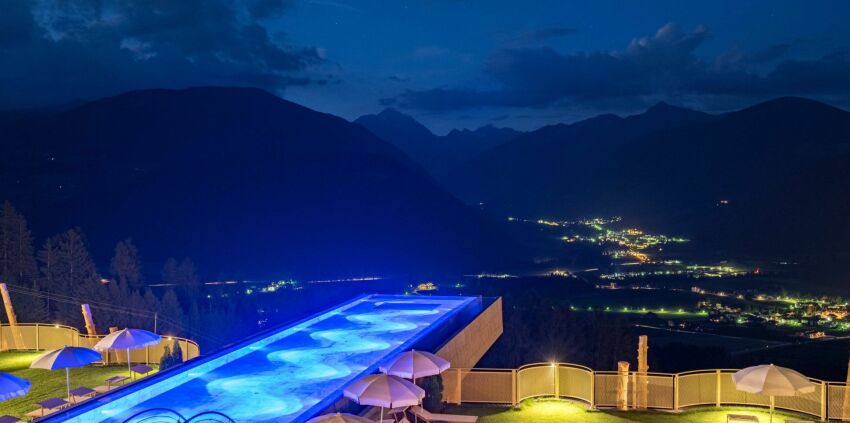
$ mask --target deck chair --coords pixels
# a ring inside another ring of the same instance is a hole
[[[475,423],[479,417],[473,416],[432,413],[419,406],[413,406],[409,408],[409,412],[413,414],[420,422],[429,423]]]

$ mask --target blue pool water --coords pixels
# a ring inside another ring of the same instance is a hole
[[[158,381],[116,392],[92,401],[73,413],[63,416],[65,421],[80,422],[121,422],[139,411],[158,407],[172,409],[187,417],[205,411],[219,411],[240,422],[300,422],[327,406],[327,402],[339,397],[340,390],[364,374],[373,372],[377,365],[409,347],[475,299],[466,297],[422,297],[374,295],[360,298],[291,326],[278,330],[238,348],[176,373],[164,374]]]

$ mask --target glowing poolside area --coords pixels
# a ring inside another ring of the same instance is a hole
[[[340,398],[342,388],[363,375],[374,372],[378,365],[404,350],[411,348],[444,325],[452,317],[474,304],[477,299],[468,297],[425,297],[373,295],[356,299],[292,325],[256,337],[216,354],[201,358],[128,387],[103,396],[46,420],[77,422],[122,422],[140,411],[157,408],[172,409],[188,417],[204,411],[218,411],[240,422],[302,422]]]

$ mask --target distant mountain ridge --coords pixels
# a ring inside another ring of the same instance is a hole
[[[469,202],[482,202],[501,213],[535,216],[575,216],[621,214],[635,221],[675,229],[713,242],[717,247],[757,254],[812,254],[817,251],[850,251],[850,226],[843,223],[850,214],[850,172],[839,173],[838,169],[850,163],[850,113],[812,100],[784,97],[734,112],[712,115],[664,104],[655,105],[643,113],[626,117],[604,115],[568,125],[552,125],[525,134],[455,168],[447,179],[454,192]],[[728,206],[718,206],[720,200],[728,201]]]
[[[387,108],[377,114],[365,115],[358,118],[353,122],[368,129],[380,138],[392,143],[418,162],[438,178],[445,176],[448,171],[458,164],[471,159],[481,153],[520,136],[522,132],[509,128],[498,128],[488,125],[472,130],[464,129],[460,130],[456,129],[443,136],[435,135],[426,127],[410,116],[392,108]]]
[[[334,116],[317,112],[257,89],[207,87],[178,90],[142,90],[102,99],[58,113],[25,117],[0,123],[4,139],[0,161],[0,197],[10,200],[29,217],[31,228],[46,236],[79,224],[88,235],[97,258],[108,257],[116,240],[132,237],[153,274],[167,257],[191,256],[203,273],[211,277],[345,276],[379,274],[414,274],[481,270],[506,258],[495,246],[499,238],[486,221],[449,194],[402,152],[361,127]]]

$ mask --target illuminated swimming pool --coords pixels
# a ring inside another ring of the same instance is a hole
[[[373,295],[359,298],[297,323],[242,343],[216,354],[193,361],[174,371],[169,371],[101,397],[53,418],[71,422],[121,422],[139,411],[155,408],[173,409],[187,417],[205,411],[221,412],[240,422],[299,422],[326,408],[340,396],[343,388],[364,374],[372,373],[381,362],[414,345],[477,299],[466,297],[422,297]]]

